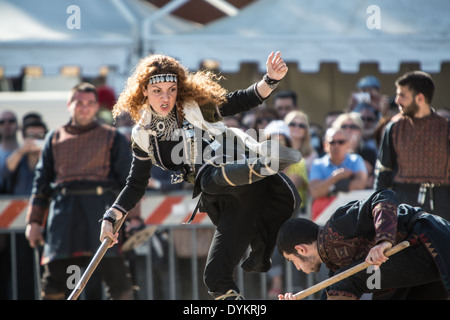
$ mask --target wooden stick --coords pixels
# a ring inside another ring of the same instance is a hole
[[[83,275],[75,288],[72,292],[67,300],[76,300],[84,289],[91,276],[95,270],[105,254],[112,242],[112,238],[106,237],[103,241],[96,253],[89,264]],[[114,225],[113,234],[116,234],[120,229],[122,225],[125,220],[127,215],[126,214]]]
[[[372,264],[366,263],[368,262],[363,262],[334,276],[315,285],[309,288],[299,292],[294,295],[296,300],[300,300],[325,288],[350,276],[369,267]],[[408,247],[409,247],[410,243],[408,241],[404,241],[385,251],[385,255],[388,257]]]

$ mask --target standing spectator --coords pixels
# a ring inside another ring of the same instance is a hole
[[[13,151],[17,149],[19,145],[17,138],[17,133],[19,129],[19,125],[17,119],[17,117],[15,113],[9,110],[5,110],[0,113],[0,137],[1,141],[0,146],[0,167],[6,166],[6,159],[10,156]],[[7,187],[0,175],[0,194],[4,194],[7,193]]]
[[[290,90],[283,90],[285,91],[281,91],[274,95],[273,100],[273,107],[277,112],[279,120],[280,119],[284,119],[287,114],[292,111],[298,109],[297,100],[297,95],[294,91]]]
[[[405,74],[396,80],[396,102],[400,109],[401,114],[398,118],[387,125],[382,139],[377,166],[374,189],[391,188],[398,194],[400,201],[415,206],[422,207],[425,211],[439,215],[449,220],[450,214],[450,128],[448,119],[440,116],[430,107],[435,88],[433,80],[429,74],[419,71],[413,71]]]
[[[303,158],[306,164],[307,171],[309,172],[311,166],[314,159],[318,158],[318,154],[314,147],[312,146],[311,141],[311,137],[308,116],[304,113],[300,111],[291,111],[285,116],[284,121],[289,128],[290,138],[291,138],[292,148],[293,148],[301,152]]]
[[[13,151],[0,166],[0,176],[3,182],[4,194],[19,195],[30,195],[34,174],[34,170],[37,163],[44,143],[44,139],[47,132],[47,125],[40,120],[31,119],[31,118],[23,122],[22,128],[22,132],[24,143]]]
[[[367,179],[367,170],[364,164],[362,157],[357,154],[350,152],[350,135],[346,130],[330,128],[326,131],[324,139],[324,148],[326,155],[314,161],[310,171],[309,180],[309,189],[310,193],[313,198],[312,209],[313,218],[328,203],[329,198],[337,192],[346,192],[354,190],[361,190],[366,187]]]
[[[116,95],[114,89],[108,85],[107,84],[106,77],[104,76],[100,76],[96,81],[96,87],[98,98],[98,99],[100,110],[102,110],[102,109],[111,111],[116,101]]]
[[[374,132],[374,139],[376,143],[376,147],[378,151],[381,145],[381,140],[385,130],[387,124],[392,121],[395,121],[396,118],[401,116],[400,111],[399,113],[399,108],[395,101],[395,98],[390,98],[388,106],[385,113],[383,114],[378,122],[377,127]]]
[[[3,160],[0,165],[0,177],[2,192],[4,194],[19,196],[29,196],[31,193],[31,187],[34,174],[34,170],[40,155],[43,140],[47,131],[47,127],[42,121],[39,115],[35,113],[26,114],[23,118],[22,123],[22,134],[25,142],[21,146],[17,143],[16,134],[19,128],[16,116],[10,112],[6,111],[1,114],[9,121],[4,120],[3,125],[0,125],[1,131],[5,133],[5,144],[11,146],[5,148]],[[11,260],[15,253],[17,296],[19,300],[24,300],[34,299],[34,293],[29,283],[33,283],[34,259],[33,253],[26,240],[24,234],[18,234],[14,235],[2,234],[0,237],[0,268],[1,272],[0,281],[0,299],[12,299],[10,284],[13,277],[11,266]],[[14,237],[15,246],[11,247],[11,237]],[[11,249],[15,247],[15,252]]]
[[[363,125],[362,138],[365,144],[377,150],[377,146],[375,138],[375,130],[377,129],[380,118],[380,113],[373,108],[369,105],[362,103],[356,112],[360,114]]]
[[[388,103],[388,96],[381,94],[381,84],[378,78],[374,76],[370,75],[360,79],[357,84],[358,92],[352,93],[350,98],[349,104],[348,111],[359,111],[357,106],[361,103],[366,103],[382,114],[383,115]]]
[[[350,151],[360,155],[363,159],[367,169],[368,177],[366,185],[368,189],[373,187],[374,171],[375,166],[377,158],[377,152],[376,148],[372,147],[364,141],[363,136],[363,130],[364,126],[360,114],[356,112],[342,113],[335,121],[332,126],[336,129],[341,129],[346,130],[350,137]]]
[[[125,184],[131,162],[131,150],[126,138],[113,127],[99,123],[95,117],[99,108],[97,93],[93,84],[81,83],[72,89],[67,106],[71,118],[69,122],[48,134],[40,160],[36,168],[35,177],[27,217],[26,235],[32,248],[43,243],[43,236],[40,229],[46,219],[45,241],[42,260],[44,267],[42,293],[43,299],[64,299],[71,290],[67,288],[68,266],[74,265],[80,267],[86,266],[98,248],[98,234],[100,227],[99,223],[106,208],[112,204],[119,191]],[[132,287],[127,268],[116,247],[108,251],[98,268],[108,288],[108,296],[114,299],[132,299]],[[85,288],[86,297],[90,300],[88,287]],[[48,219],[44,216],[49,208]]]

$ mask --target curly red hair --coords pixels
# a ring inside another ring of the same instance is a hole
[[[184,119],[183,104],[188,101],[196,101],[199,106],[209,104],[213,104],[219,106],[225,102],[227,91],[217,82],[221,79],[217,75],[209,71],[202,71],[190,72],[175,59],[169,56],[158,54],[153,54],[141,60],[136,66],[132,75],[128,78],[126,86],[122,92],[113,108],[113,114],[115,118],[124,113],[128,113],[137,124],[140,118],[140,111],[149,107],[146,98],[143,93],[147,87],[149,79],[152,75],[171,73],[177,75],[177,82],[178,92],[176,102],[176,108],[179,120]]]

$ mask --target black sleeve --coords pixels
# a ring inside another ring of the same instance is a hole
[[[257,106],[262,103],[264,99],[260,97],[257,91],[256,83],[245,89],[232,92],[227,95],[227,102],[221,106],[220,111],[221,116],[225,117],[237,114],[243,112],[247,111]]]
[[[53,156],[52,145],[52,140],[55,132],[53,131],[46,135],[44,147],[38,162],[35,168],[32,190],[32,196],[31,200],[32,204],[37,204],[41,206],[48,206],[52,196],[53,192],[52,186],[55,180],[54,160]]]
[[[130,144],[125,136],[115,130],[114,140],[111,152],[111,168],[110,177],[118,188],[121,189],[125,186],[126,180],[130,170],[130,166],[132,161],[132,157],[130,148]]]
[[[152,167],[152,162],[148,159],[148,154],[137,148],[133,148],[133,157],[130,170],[127,178],[126,185],[117,198],[113,206],[124,213],[130,211],[140,200],[144,196],[150,176],[150,171]]]
[[[379,150],[378,160],[376,165],[375,174],[374,189],[379,190],[385,188],[392,188],[394,174],[397,169],[397,157],[393,143],[392,137],[392,133],[395,123],[389,123],[386,127],[381,143]]]
[[[373,192],[367,199],[355,201],[352,201],[345,205],[338,208],[330,219],[331,225],[337,230],[349,238],[358,237],[360,236],[371,237],[375,236],[377,227],[383,227],[383,223],[378,221],[377,226],[374,223],[374,213],[378,214],[380,208],[384,209],[384,222],[388,224],[393,222],[396,218],[396,209],[399,203],[396,193],[389,189],[384,189]],[[395,218],[394,220],[391,217]]]

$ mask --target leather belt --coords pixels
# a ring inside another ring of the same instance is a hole
[[[60,193],[63,195],[101,195],[111,190],[111,188],[105,188],[101,186],[97,186],[96,188],[84,189],[75,189],[65,188],[65,187],[60,189]]]

